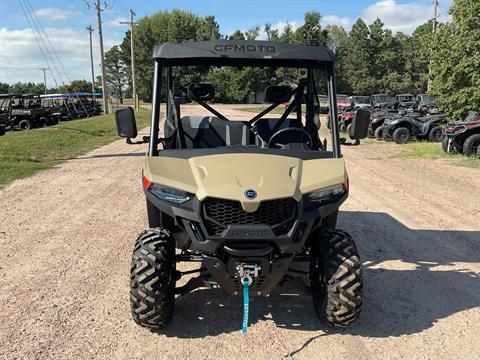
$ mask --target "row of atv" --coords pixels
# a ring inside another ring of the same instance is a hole
[[[4,134],[6,130],[29,130],[33,128],[57,124],[61,121],[71,120],[101,114],[101,109],[97,101],[76,96],[64,95],[60,94],[54,95],[20,94],[0,94],[0,135]]]
[[[476,156],[480,158],[480,114],[476,111],[470,111],[464,120],[453,122],[448,122],[444,114],[433,112],[424,113],[418,112],[408,112],[395,110],[391,108],[384,108],[373,112],[371,116],[369,127],[369,137],[384,141],[392,141],[398,144],[404,144],[413,139],[422,140],[426,140],[430,142],[441,142],[443,151],[447,153],[451,153],[462,154],[466,156]],[[348,112],[341,115],[341,130],[348,132],[351,122],[351,118]]]
[[[388,109],[383,109],[372,113],[369,130],[369,135],[379,140],[386,141],[393,141],[398,144],[404,144],[409,142],[414,139],[421,140],[427,140],[431,142],[441,142],[444,136],[444,125],[446,121],[445,115],[441,113],[429,113],[415,112],[395,111]]]

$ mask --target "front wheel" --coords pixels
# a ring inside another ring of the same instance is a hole
[[[377,128],[374,132],[374,136],[377,140],[382,141],[383,139],[383,129],[381,126]]]
[[[438,142],[442,141],[444,137],[443,128],[442,126],[437,126],[433,128],[432,128],[428,136],[428,140],[431,142]]]
[[[174,307],[176,275],[175,266],[175,245],[173,239],[168,231],[160,228],[151,228],[141,233],[136,241],[133,253],[131,265],[130,289],[131,308],[133,319],[138,325],[150,328],[158,328],[167,324],[172,316]]]
[[[30,130],[32,127],[32,125],[30,121],[26,119],[22,119],[18,124],[18,129],[22,131]]]
[[[477,155],[477,151],[480,146],[480,134],[475,134],[470,136],[465,140],[463,148],[463,154],[466,156],[475,156]]]
[[[312,291],[313,304],[318,317],[329,325],[337,327],[346,327],[355,322],[359,316],[363,299],[363,285],[360,259],[354,242],[349,234],[336,230],[327,230],[316,234],[317,239],[313,239],[312,252],[312,258],[310,268],[310,276]]]
[[[392,136],[395,143],[398,144],[404,144],[409,142],[411,138],[411,135],[410,130],[404,127],[400,127],[394,131]]]

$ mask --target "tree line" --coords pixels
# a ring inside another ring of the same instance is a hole
[[[480,1],[454,0],[450,9],[451,22],[439,25],[436,34],[432,33],[433,21],[420,25],[411,35],[400,32],[393,33],[379,18],[369,25],[359,18],[349,31],[338,25],[321,27],[321,13],[314,11],[305,12],[303,25],[295,29],[289,24],[280,30],[267,23],[261,28],[257,26],[245,31],[237,30],[230,35],[222,35],[214,16],[202,17],[184,10],[163,11],[141,18],[135,29],[134,37],[137,91],[141,100],[150,101],[152,93],[153,66],[152,53],[155,45],[165,42],[175,43],[222,39],[254,40],[259,38],[262,30],[268,40],[316,46],[327,46],[336,54],[337,92],[355,95],[425,93],[430,77],[432,86],[431,93],[448,116],[458,118],[465,115],[467,111],[480,108],[480,19]],[[243,102],[272,82],[296,83],[301,73],[291,69],[282,69],[275,73],[268,69],[236,68],[224,68],[208,71],[203,68],[196,67],[182,70],[177,74],[184,84],[203,81],[211,83],[216,87],[216,102]],[[131,96],[130,31],[127,31],[121,44],[115,46],[105,53],[106,80],[109,92],[122,101],[124,97]],[[88,81],[79,80],[76,85],[82,91],[89,91]],[[318,92],[326,92],[326,88],[320,88]]]

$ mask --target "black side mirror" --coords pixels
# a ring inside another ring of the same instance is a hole
[[[268,86],[265,90],[265,98],[266,102],[271,103],[278,104],[287,102],[292,98],[293,94],[293,93],[292,89],[288,86]]]
[[[365,139],[368,135],[368,129],[371,116],[370,112],[366,110],[360,109],[353,114],[352,123],[350,128],[349,135],[351,139],[356,140]]]
[[[211,84],[207,84],[193,83],[188,86],[187,91],[188,97],[192,99],[204,101],[209,101],[213,99],[214,97],[214,88]]]
[[[116,122],[117,132],[120,137],[129,139],[130,138],[134,138],[138,135],[135,118],[134,110],[130,106],[125,108],[117,109],[115,112],[115,118]]]

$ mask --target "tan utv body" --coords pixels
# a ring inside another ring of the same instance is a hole
[[[362,279],[358,253],[350,234],[335,229],[339,207],[348,197],[349,184],[344,160],[339,146],[346,141],[339,138],[335,93],[334,58],[330,49],[259,41],[226,41],[222,40],[187,44],[162,44],[154,50],[155,71],[152,119],[149,136],[138,142],[131,141],[138,135],[132,108],[117,110],[116,115],[118,133],[131,144],[148,142],[150,147],[143,166],[143,186],[146,197],[149,228],[139,235],[134,248],[131,271],[131,303],[133,319],[140,325],[156,329],[168,323],[173,315],[175,297],[206,287],[219,287],[228,295],[235,295],[246,289],[250,295],[273,295],[278,285],[298,276],[311,288],[314,307],[320,319],[333,326],[348,326],[358,318],[362,302]],[[271,67],[274,72],[280,67],[293,67],[304,71],[305,78],[299,78],[296,88],[283,84],[268,86],[265,91],[265,100],[272,105],[248,121],[231,121],[207,103],[214,98],[214,88],[209,84],[175,84],[175,67],[192,65]],[[325,70],[331,107],[331,150],[327,149],[327,142],[320,139],[315,103],[316,95],[314,69]],[[350,136],[357,143],[367,135],[369,113],[359,110],[354,116]],[[215,116],[181,116],[180,99],[184,96],[196,101]],[[160,119],[161,81],[165,72],[167,103],[163,138],[159,137]],[[182,262],[199,262],[198,270],[178,271],[176,265]],[[279,118],[265,117],[270,111],[288,101],[288,106]],[[198,274],[177,288],[176,280],[194,273]],[[302,102],[307,106],[303,115]]]

